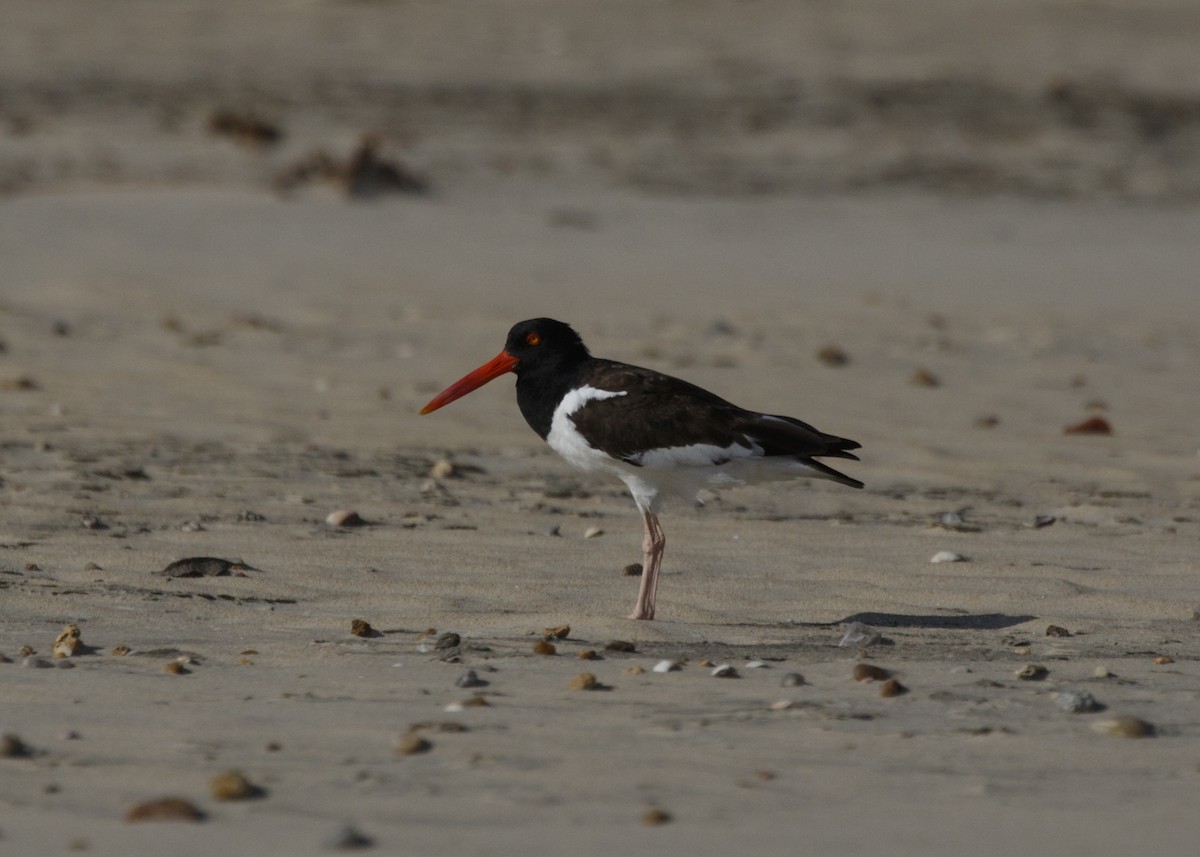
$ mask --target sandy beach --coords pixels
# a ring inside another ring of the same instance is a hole
[[[232,3],[123,3],[113,16],[83,4],[6,3],[0,45],[0,730],[0,847],[7,854],[513,854],[565,849],[574,854],[1191,854],[1200,831],[1200,622],[1200,396],[1200,209],[1194,9],[1159,2],[1064,10],[1037,3],[933,4],[924,29],[885,3],[624,5],[591,19],[584,5],[505,2],[479,10],[453,4],[275,2],[253,15]],[[524,424],[506,379],[425,418],[416,414],[432,395],[497,352],[513,322],[538,315],[571,322],[595,353],[676,374],[751,409],[792,415],[861,442],[863,492],[806,481],[723,490],[664,512],[667,547],[656,621],[631,622],[642,523],[622,484],[573,472]],[[361,192],[348,160],[366,133],[378,135],[380,158],[424,182],[428,192]],[[162,574],[170,563],[201,556],[228,560],[213,577]],[[166,796],[195,820],[127,820]],[[212,780],[234,770],[253,786],[221,800]],[[54,658],[56,635],[78,628],[72,656]],[[230,134],[212,116],[222,109],[246,121]],[[355,510],[363,526],[330,525],[335,511]],[[880,668],[877,681],[856,681],[856,664]],[[856,622],[876,633],[839,646]]]

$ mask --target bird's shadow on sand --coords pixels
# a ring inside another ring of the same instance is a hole
[[[1010,615],[998,613],[950,615],[915,615],[875,612],[860,612],[831,623],[820,623],[827,628],[857,622],[876,628],[962,629],[979,630],[998,630],[1020,625],[1038,618],[1032,615]]]

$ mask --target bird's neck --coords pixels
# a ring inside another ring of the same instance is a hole
[[[559,363],[538,365],[518,372],[516,387],[518,405],[522,414],[532,429],[545,440],[549,434],[555,410],[568,391],[576,387],[586,366],[593,358],[589,358],[568,364]]]

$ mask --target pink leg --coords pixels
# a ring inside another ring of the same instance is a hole
[[[643,510],[645,533],[643,544],[644,560],[639,592],[635,608],[630,618],[640,620],[653,620],[655,615],[655,601],[660,567],[665,546],[665,536],[655,514]]]

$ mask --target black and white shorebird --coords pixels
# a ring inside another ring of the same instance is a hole
[[[711,484],[742,484],[801,477],[828,479],[858,489],[864,485],[815,459],[824,457],[859,460],[851,451],[860,447],[858,442],[822,432],[795,418],[748,411],[688,382],[645,368],[591,356],[578,334],[569,325],[546,317],[519,322],[510,330],[503,350],[492,360],[463,377],[431,400],[419,413],[428,414],[508,372],[516,373],[517,403],[528,425],[560,455],[581,470],[611,473],[624,481],[644,518],[643,571],[636,605],[630,618],[648,620],[655,617],[655,600],[665,540],[657,515],[666,496],[694,499],[699,490]]]

